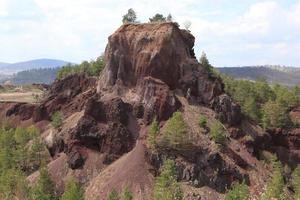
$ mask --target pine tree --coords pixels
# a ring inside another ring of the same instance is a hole
[[[187,127],[185,123],[181,112],[177,111],[178,112],[173,113],[172,117],[168,120],[163,131],[163,141],[167,143],[167,145],[169,145],[173,147],[176,147],[181,144],[185,144],[187,141]]]
[[[152,122],[149,129],[148,136],[148,141],[150,145],[151,148],[154,148],[156,146],[156,142],[157,136],[159,132],[159,124],[157,120],[156,121],[156,117]]]
[[[79,184],[77,183],[73,180],[72,180],[67,183],[66,189],[64,193],[60,199],[61,200],[84,200],[84,193]]]
[[[152,22],[165,22],[166,20],[166,18],[161,14],[158,13],[151,18],[149,18],[149,21]]]
[[[124,15],[123,18],[122,22],[125,24],[126,23],[136,23],[137,17],[135,11],[131,8],[130,8],[127,13],[127,14]]]
[[[40,170],[40,174],[39,179],[36,185],[31,189],[30,196],[30,200],[56,200],[55,187],[53,182],[50,177],[47,169],[46,166],[42,166]]]
[[[213,68],[211,64],[210,64],[206,54],[207,53],[203,52],[200,58],[200,64],[210,73],[211,73]]]
[[[225,197],[225,200],[250,200],[250,194],[248,186],[244,183],[240,183],[242,184],[235,184],[227,193]]]
[[[293,172],[291,178],[292,176],[291,181],[292,185],[295,192],[295,195],[296,199],[300,199],[300,165],[298,165]]]
[[[166,160],[163,165],[162,170],[160,174],[155,180],[154,190],[153,199],[156,200],[179,200],[183,199],[183,193],[179,183],[177,181],[176,171],[175,162],[172,160]]]

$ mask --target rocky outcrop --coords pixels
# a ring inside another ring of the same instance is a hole
[[[242,117],[241,110],[239,106],[233,102],[231,98],[226,94],[224,94],[219,96],[214,100],[213,107],[216,112],[216,116],[221,122],[226,123],[232,126],[233,125],[239,125],[241,121]]]
[[[219,153],[214,152],[210,152],[204,151],[199,148],[192,148],[189,150],[186,149],[184,153],[181,151],[169,149],[168,151],[162,151],[154,152],[148,151],[146,154],[149,161],[154,167],[154,173],[158,173],[159,170],[162,165],[164,160],[168,158],[175,160],[178,174],[178,179],[185,182],[188,182],[195,187],[200,187],[207,186],[214,189],[219,192],[224,193],[227,189],[234,182],[240,182],[245,181],[249,184],[249,179],[248,175],[243,172],[239,171],[235,166],[228,163],[223,159]]]
[[[234,104],[228,96],[224,95],[224,87],[222,81],[217,76],[213,76],[209,71],[199,64],[195,57],[193,49],[195,39],[188,31],[179,29],[177,23],[158,23],[156,24],[127,24],[122,26],[113,34],[109,38],[108,44],[105,51],[106,66],[100,77],[97,89],[99,93],[105,88],[131,88],[136,87],[138,91],[137,94],[143,97],[134,103],[138,106],[140,112],[144,111],[143,115],[145,120],[149,121],[155,116],[162,120],[166,119],[175,111],[180,107],[175,95],[175,90],[178,89],[193,103],[199,103],[214,107],[218,113],[221,120],[230,125],[238,124],[240,116],[240,110],[238,105]],[[144,110],[140,109],[141,103],[144,105]]]
[[[138,85],[137,92],[140,97],[139,103],[136,105],[139,106],[142,104],[144,106],[143,111],[143,117],[145,122],[148,123],[152,121],[155,116],[159,121],[163,120],[167,120],[172,114],[174,112],[180,108],[182,104],[178,100],[174,92],[170,90],[168,86],[163,82],[158,79],[155,79],[151,77],[145,77]]]

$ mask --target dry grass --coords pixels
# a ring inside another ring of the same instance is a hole
[[[33,92],[8,92],[0,93],[0,102],[21,102],[32,103],[36,103],[38,100],[39,99],[35,97],[38,96],[42,96],[43,94],[43,92],[41,91],[35,91]]]

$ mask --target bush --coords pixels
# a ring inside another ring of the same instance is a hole
[[[223,125],[219,122],[214,122],[210,128],[210,133],[212,140],[216,142],[218,144],[224,145],[222,144],[224,144],[226,140],[225,131]]]
[[[207,124],[207,118],[206,117],[201,115],[199,118],[199,125],[201,128],[205,128]]]
[[[128,187],[124,187],[126,188],[122,191],[121,198],[121,200],[133,200],[133,196],[131,191],[130,191]]]
[[[151,124],[149,129],[148,136],[148,142],[152,148],[155,147],[156,143],[157,136],[159,132],[159,124],[157,120],[155,119],[154,119]]]
[[[120,200],[120,198],[118,193],[114,188],[110,193],[107,199],[108,200]]]
[[[168,120],[163,131],[163,138],[164,142],[165,142],[171,146],[174,147],[178,146],[178,145],[186,143],[187,139],[186,137],[187,133],[187,127],[183,119],[182,113],[178,111],[174,113],[173,113],[172,117]]]
[[[162,170],[160,174],[155,180],[154,190],[153,199],[156,200],[179,200],[183,199],[183,193],[179,183],[177,181],[176,171],[175,162],[172,160],[166,160],[163,165]]]
[[[240,183],[242,184],[235,184],[227,193],[225,197],[225,200],[249,200],[250,198],[250,194],[248,186],[244,183]]]
[[[295,191],[295,195],[296,199],[300,199],[300,165],[298,165],[293,172],[291,178],[291,183],[294,190]]]
[[[51,117],[51,124],[52,124],[54,128],[59,129],[57,128],[61,127],[62,123],[62,116],[61,112],[58,111],[54,113]]]

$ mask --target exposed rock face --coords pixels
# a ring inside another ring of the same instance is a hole
[[[31,118],[33,114],[35,107],[34,105],[30,105],[25,103],[18,103],[14,105],[7,110],[6,115],[8,117],[13,116],[11,115],[16,115],[20,116],[20,119],[24,121],[25,120],[27,120]]]
[[[164,159],[168,158],[175,159],[178,175],[178,179],[183,181],[190,182],[193,186],[197,187],[208,186],[220,192],[224,193],[229,186],[234,182],[240,182],[244,180],[249,181],[248,175],[241,172],[236,167],[225,162],[219,153],[215,153],[203,151],[199,149],[191,149],[183,153],[183,152],[176,153],[176,150],[170,150],[167,152],[161,151],[157,151],[161,153],[148,152],[147,157],[149,161],[155,168],[155,173],[157,173],[159,169],[163,164]]]
[[[241,111],[239,106],[233,102],[231,98],[226,94],[225,94],[218,96],[215,100],[213,107],[217,114],[216,116],[221,122],[226,123],[230,125],[239,125],[240,121],[241,123],[242,116]]]
[[[142,96],[139,103],[143,104],[145,109],[143,114],[146,121],[152,120],[155,116],[162,120],[166,119],[175,111],[180,107],[174,92],[171,90],[179,89],[190,99],[194,102],[211,106],[215,102],[215,107],[223,122],[231,125],[239,123],[237,116],[240,116],[240,110],[238,105],[233,104],[228,96],[221,96],[224,92],[222,81],[217,77],[213,76],[199,64],[194,55],[193,48],[195,39],[188,31],[179,29],[175,23],[159,23],[157,24],[129,24],[121,26],[114,34],[109,37],[109,42],[106,48],[105,57],[107,64],[102,74],[98,83],[98,93],[104,88],[119,87],[131,88],[137,86],[138,90],[137,94]]]
[[[107,86],[112,86],[116,84],[123,84],[127,86],[135,86],[137,82],[147,76],[159,79],[165,82],[170,87],[173,89],[179,86],[179,80],[181,77],[181,72],[183,65],[188,61],[185,59],[190,59],[194,56],[193,52],[194,38],[192,35],[180,30],[174,23],[165,23],[163,24],[143,24],[139,25],[131,24],[121,26],[114,34],[109,37],[109,42],[106,48],[105,57],[107,65],[103,74],[101,77],[100,87]]]
[[[140,97],[140,103],[144,105],[143,116],[146,123],[151,122],[155,116],[158,120],[167,120],[172,114],[174,112],[181,107],[181,105],[173,91],[170,91],[169,87],[163,82],[157,79],[155,79],[150,77],[146,77],[139,83],[137,91]]]

